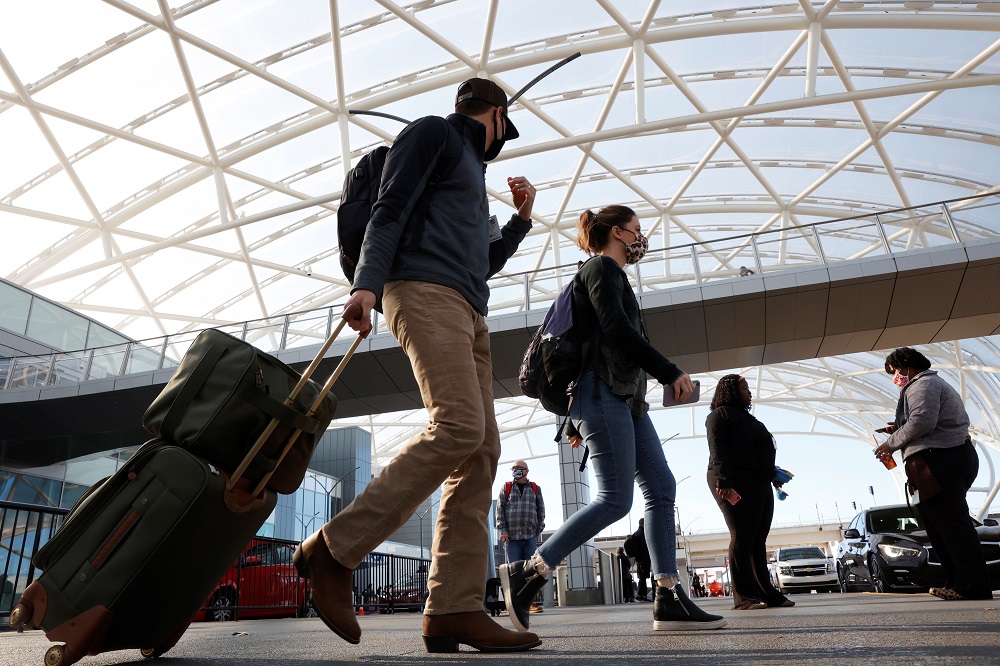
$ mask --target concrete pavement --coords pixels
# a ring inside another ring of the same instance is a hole
[[[233,623],[199,623],[191,627],[179,644],[157,662],[165,666],[293,666],[401,663],[408,664],[535,663],[546,666],[577,665],[616,666],[664,664],[682,660],[687,664],[840,664],[869,663],[1000,664],[1000,599],[983,602],[945,602],[926,595],[864,594],[795,594],[796,608],[733,612],[728,599],[698,599],[700,606],[726,616],[730,625],[722,630],[699,632],[652,632],[652,603],[548,609],[531,617],[531,627],[545,641],[540,648],[516,655],[478,653],[464,646],[458,655],[428,655],[420,638],[422,616],[418,614],[369,615],[359,619],[364,633],[359,646],[338,639],[317,619],[250,620]],[[17,632],[0,632],[0,666],[41,666],[48,643],[41,631]],[[84,658],[82,665],[150,664],[134,650]],[[496,618],[509,627],[507,616]]]

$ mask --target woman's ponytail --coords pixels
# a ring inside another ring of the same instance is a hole
[[[610,238],[612,227],[624,228],[635,215],[634,211],[626,206],[612,205],[600,209],[596,214],[589,209],[581,213],[577,226],[577,245],[589,255],[598,254],[607,244]]]

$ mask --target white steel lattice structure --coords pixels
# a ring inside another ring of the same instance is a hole
[[[486,175],[491,207],[502,218],[510,213],[505,176],[524,173],[539,187],[533,230],[505,270],[509,273],[571,264],[582,256],[575,247],[575,222],[582,209],[621,202],[635,207],[655,249],[770,229],[792,229],[812,222],[1000,191],[1000,2],[774,2],[583,0],[423,0],[406,5],[383,0],[104,0],[38,1],[7,7],[0,29],[0,217],[5,239],[0,275],[139,339],[295,312],[337,302],[349,291],[337,262],[336,215],[343,175],[358,156],[396,135],[399,123],[347,114],[352,109],[377,110],[408,118],[450,111],[456,84],[474,75],[492,78],[511,94],[548,66],[577,51],[584,55],[533,87],[511,110],[523,138],[508,147]],[[758,402],[799,410],[859,441],[892,410],[895,398],[876,354],[864,354],[746,371],[758,381]],[[994,339],[939,344],[927,352],[965,394],[974,414],[977,441],[985,452],[997,449],[998,353]],[[389,456],[424,422],[421,413],[369,418],[379,458]],[[524,399],[498,403],[503,432],[511,438],[549,420]],[[901,218],[894,238],[908,247],[931,246],[940,230]],[[802,259],[783,241],[769,251],[774,270]],[[959,230],[966,238],[995,234],[1000,224],[982,219]],[[993,495],[998,487],[991,455],[985,455]],[[718,269],[735,270],[734,257],[719,257]]]

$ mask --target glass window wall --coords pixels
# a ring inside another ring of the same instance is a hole
[[[336,479],[327,475],[310,471],[306,476],[301,486],[294,494],[294,500],[295,538],[304,539],[317,530],[331,518],[331,491],[335,490]]]
[[[26,332],[32,296],[26,292],[4,282],[0,282],[0,326],[23,336]]]
[[[53,304],[36,298],[32,306],[26,336],[57,349],[69,351],[83,349],[86,345],[89,322],[86,318]]]
[[[91,348],[100,347],[129,342],[129,339],[122,335],[97,323],[91,322],[85,348]],[[74,349],[67,349],[67,351],[76,350]]]

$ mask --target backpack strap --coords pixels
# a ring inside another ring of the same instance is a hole
[[[444,144],[418,203],[413,213],[413,225],[412,245],[417,248],[421,243],[426,221],[427,194],[442,181],[457,166],[461,159],[463,146],[462,138],[447,119],[441,118],[446,127],[446,135]]]
[[[505,495],[508,499],[509,497],[513,486],[513,482],[509,481],[505,483],[504,490]],[[535,482],[529,481],[529,484],[533,491],[537,497],[540,493],[538,487]]]
[[[557,444],[561,441],[563,433],[569,420],[569,415],[575,395],[575,391],[583,377],[588,371],[597,371],[598,367],[600,328],[598,324],[590,340],[582,343],[581,348],[582,360],[578,377],[568,386],[569,400],[566,414],[558,426],[554,440]],[[571,290],[571,307],[573,311],[574,328],[579,320],[577,316],[575,299]],[[587,262],[579,262],[577,272],[574,276],[570,289],[575,289],[575,283],[583,266]],[[587,457],[589,457],[589,446],[585,451],[585,455],[580,466],[580,473],[585,469]],[[599,398],[599,387],[595,379],[593,393],[593,397],[595,401]],[[599,258],[595,256],[587,260],[588,261]]]

